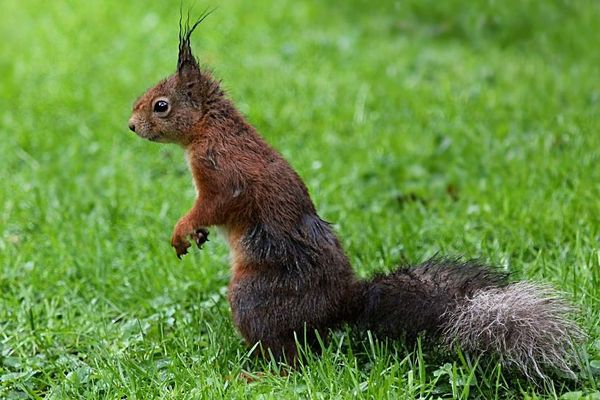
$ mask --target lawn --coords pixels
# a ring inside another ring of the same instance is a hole
[[[179,3],[162,1],[100,2],[22,0],[2,2],[0,17],[0,161],[0,399],[30,399],[339,398],[600,398],[600,28],[599,1],[450,1],[418,0],[370,2],[261,1],[196,2],[193,14],[215,5],[219,6],[193,36],[193,47],[201,62],[215,73],[243,113],[303,176],[323,219],[333,222],[357,272],[363,277],[438,254],[477,257],[511,272],[514,278],[551,283],[581,309],[577,318],[590,337],[577,382],[560,379],[536,387],[496,364],[423,346],[415,348],[358,337],[347,331],[337,332],[320,357],[313,355],[296,371],[281,375],[276,364],[255,359],[235,332],[227,302],[228,250],[215,231],[211,242],[179,261],[168,244],[173,224],[193,203],[194,192],[181,149],[140,140],[126,128],[133,100],[176,68]],[[250,384],[239,376],[264,371]]]

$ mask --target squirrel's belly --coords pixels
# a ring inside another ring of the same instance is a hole
[[[241,230],[232,229],[225,226],[217,226],[217,230],[224,238],[227,241],[230,253],[230,263],[232,271],[232,282],[237,281],[250,273],[250,269],[243,259],[245,259],[241,241],[243,235]]]

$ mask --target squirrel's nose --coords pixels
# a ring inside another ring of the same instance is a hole
[[[130,130],[134,132],[135,132],[135,124],[131,121],[129,121],[128,125]]]

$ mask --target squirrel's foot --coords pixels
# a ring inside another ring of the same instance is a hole
[[[201,249],[203,244],[208,241],[209,241],[208,237],[209,233],[208,229],[202,227],[195,230],[191,235],[192,239],[194,240],[198,248]]]

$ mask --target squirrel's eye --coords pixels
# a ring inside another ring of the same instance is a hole
[[[168,101],[164,99],[160,99],[156,101],[155,102],[153,106],[153,111],[161,116],[166,116],[166,115],[170,110],[170,106]]]

